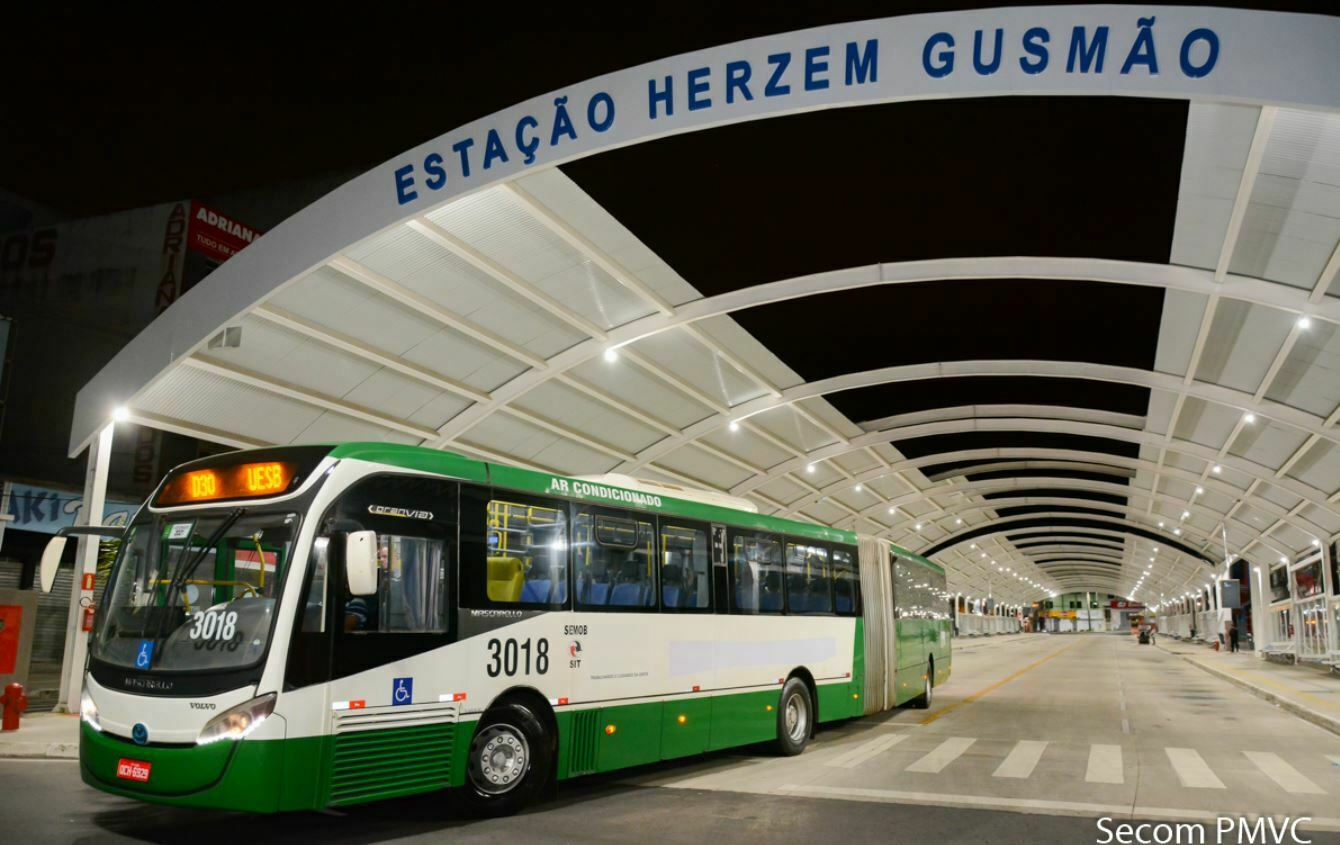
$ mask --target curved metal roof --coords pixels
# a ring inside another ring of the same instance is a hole
[[[747,496],[765,512],[876,534],[945,564],[952,590],[1024,603],[1050,591],[1098,589],[1155,601],[1201,587],[1225,551],[1265,565],[1335,541],[1340,524],[1340,90],[1340,23],[1332,18],[1193,8],[1155,8],[1151,26],[1126,7],[996,9],[845,24],[749,41],[644,65],[538,98],[442,136],[355,180],[266,235],[183,297],[80,392],[70,445],[75,454],[122,403],[137,422],[238,446],[355,439],[422,444],[567,475],[619,471]],[[985,128],[1010,133],[982,138],[983,161],[946,160],[935,133]],[[1092,37],[1108,26],[1106,70],[1067,71],[1077,27]],[[1035,74],[1023,33],[1035,25],[1052,34],[1051,64]],[[973,32],[1004,32],[1002,64],[971,52]],[[1147,29],[1154,37],[1163,71],[1129,65]],[[785,95],[762,94],[780,54],[794,64]],[[942,33],[957,34],[959,69],[940,76]],[[757,77],[750,99],[727,84],[744,69]],[[563,133],[556,103],[562,97],[574,127]],[[225,327],[241,327],[241,345],[222,342]]]

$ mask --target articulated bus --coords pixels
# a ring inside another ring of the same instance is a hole
[[[932,562],[877,539],[809,523],[762,516],[743,500],[618,476],[571,479],[416,447],[355,443],[238,451],[174,468],[120,534],[120,548],[96,613],[82,700],[80,758],[83,781],[109,793],[165,804],[265,812],[324,808],[454,787],[479,814],[512,813],[561,779],[748,744],[770,742],[784,756],[801,753],[818,723],[851,718],[909,703],[925,706],[951,670],[949,607],[944,571]],[[49,589],[64,537],[43,554],[42,581]]]

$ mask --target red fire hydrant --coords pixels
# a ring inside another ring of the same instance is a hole
[[[29,702],[22,685],[18,683],[12,683],[6,686],[4,693],[0,697],[0,707],[4,713],[0,719],[0,730],[7,731],[15,731],[20,728],[20,714],[26,710]]]

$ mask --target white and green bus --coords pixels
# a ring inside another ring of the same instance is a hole
[[[265,812],[321,808],[454,787],[482,814],[511,813],[559,779],[767,741],[787,755],[803,751],[817,723],[846,719],[912,702],[924,705],[950,672],[949,600],[942,568],[886,542],[814,524],[762,516],[741,500],[620,477],[568,478],[468,459],[437,450],[372,443],[242,450],[174,468],[126,528],[96,616],[83,692],[80,760],[84,782],[109,793],[165,804]],[[43,556],[43,582],[49,585],[64,537]]]

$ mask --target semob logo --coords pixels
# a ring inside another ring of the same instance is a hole
[[[1110,816],[1097,820],[1098,835],[1096,842],[1100,845],[1115,843],[1119,845],[1171,845],[1231,845],[1282,845],[1286,843],[1310,845],[1312,841],[1299,826],[1311,821],[1311,817],[1239,817],[1225,816],[1216,818],[1212,830],[1206,823],[1184,823],[1114,822]]]

